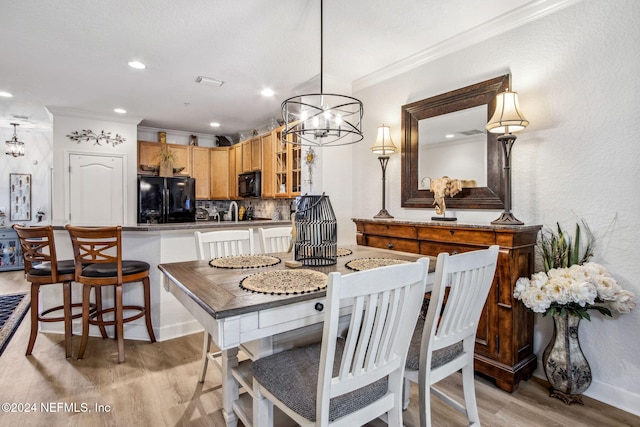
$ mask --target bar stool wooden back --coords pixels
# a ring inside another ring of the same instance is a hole
[[[98,325],[102,334],[106,338],[105,326],[115,326],[115,337],[117,341],[119,363],[124,362],[124,324],[145,316],[146,326],[151,342],[155,342],[155,337],[152,326],[150,311],[150,295],[149,264],[143,261],[122,259],[122,226],[98,227],[79,227],[66,225],[71,239],[75,260],[75,281],[83,284],[82,337],[77,359],[82,359],[88,342],[89,325]],[[123,305],[123,284],[142,281],[144,294],[144,305]],[[114,286],[114,307],[103,308],[101,290],[102,286]],[[90,292],[94,289],[97,309],[96,313],[90,313]],[[104,314],[113,313],[113,320],[104,320]],[[124,310],[138,312],[124,318]]]
[[[57,260],[53,230],[51,226],[25,227],[14,224],[13,228],[17,233],[22,250],[26,278],[31,284],[31,331],[26,355],[31,355],[35,344],[39,327],[39,322],[64,322],[65,350],[66,358],[71,357],[71,350],[72,320],[81,317],[82,313],[72,314],[72,307],[81,307],[81,303],[73,304],[71,300],[71,283],[74,279],[75,269],[74,260]],[[39,312],[39,292],[42,285],[62,284],[63,292],[63,304]],[[62,315],[52,315],[52,313],[62,311]]]

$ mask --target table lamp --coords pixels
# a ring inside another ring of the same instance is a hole
[[[394,218],[385,208],[386,167],[389,159],[389,154],[393,154],[397,149],[390,136],[390,132],[389,127],[384,125],[384,124],[378,128],[377,138],[375,144],[371,147],[371,151],[375,154],[379,154],[378,158],[382,169],[382,208],[379,213],[374,216],[374,218]]]
[[[512,92],[508,91],[500,93],[496,96],[496,110],[486,126],[487,130],[492,133],[500,133],[504,135],[496,137],[503,147],[504,159],[505,201],[505,209],[498,219],[491,222],[492,224],[503,225],[523,225],[523,223],[514,217],[511,211],[511,176],[510,159],[511,149],[517,137],[511,133],[520,131],[527,127],[529,123],[524,117],[520,110],[517,92]]]

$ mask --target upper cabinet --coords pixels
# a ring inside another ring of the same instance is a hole
[[[260,171],[262,168],[262,157],[261,136],[256,136],[251,139],[235,144],[240,147],[242,154],[241,170],[237,173],[245,173],[255,171]]]
[[[210,149],[206,147],[192,146],[192,151],[191,155],[192,159],[192,176],[196,181],[196,200],[210,200],[211,180],[211,166]]]
[[[143,174],[147,174],[157,172],[157,168],[159,169],[160,162],[159,157],[162,148],[162,144],[157,142],[142,141],[138,141],[138,173]],[[173,152],[177,160],[176,164],[173,166],[175,176],[192,176],[191,146],[172,144],[166,144],[167,148]]]
[[[290,142],[282,142],[282,127],[273,131],[274,159],[275,197],[290,198],[299,196],[301,191],[301,146],[294,141],[292,135],[288,136]]]
[[[230,198],[232,187],[236,189],[235,181],[230,181],[231,172],[230,171],[230,147],[216,147],[210,149],[210,200],[224,200]]]
[[[262,172],[261,176],[262,186],[262,198],[273,198],[275,195],[275,172],[274,174],[275,159],[274,155],[275,151],[275,134],[272,132],[260,136],[260,140],[262,156]]]

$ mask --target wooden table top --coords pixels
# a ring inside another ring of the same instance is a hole
[[[247,276],[260,272],[274,270],[283,270],[289,268],[284,265],[285,261],[294,259],[293,253],[269,254],[278,257],[283,261],[275,266],[257,268],[237,269],[216,268],[209,265],[209,261],[192,261],[161,264],[157,266],[168,278],[172,282],[206,311],[215,319],[219,319],[323,297],[327,294],[325,290],[297,295],[272,295],[251,292],[241,289],[239,285],[241,280]],[[325,273],[338,272],[345,274],[354,273],[344,265],[353,259],[368,258],[390,258],[411,261],[427,256],[364,246],[343,246],[353,252],[349,255],[338,257],[335,265],[321,267],[305,266],[299,267]],[[431,259],[429,271],[434,272],[436,261],[434,257],[427,257]]]

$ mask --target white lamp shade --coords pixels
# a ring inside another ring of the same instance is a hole
[[[492,133],[499,133],[503,134],[517,132],[527,127],[529,123],[524,117],[520,109],[518,101],[518,96],[517,92],[511,92],[507,91],[501,93],[496,96],[496,108],[494,113],[486,127],[487,130]]]
[[[391,154],[396,152],[397,148],[394,144],[390,136],[390,130],[388,126],[383,125],[378,128],[377,138],[375,144],[370,148],[374,154],[385,155]]]

